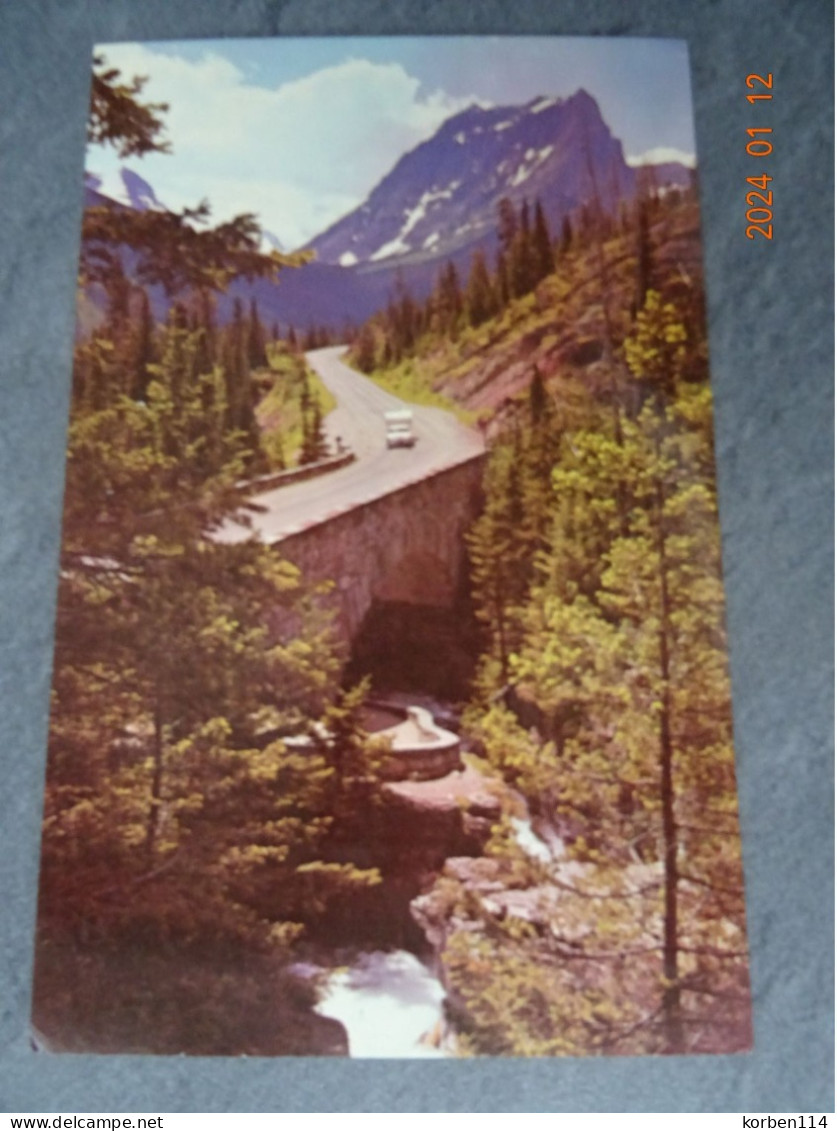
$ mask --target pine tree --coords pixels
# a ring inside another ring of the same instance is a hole
[[[634,309],[637,313],[644,307],[647,294],[651,285],[651,250],[646,201],[641,199],[637,202],[636,211],[637,224],[636,229],[637,258],[636,277],[636,286],[634,300]]]
[[[508,197],[502,197],[498,204],[498,211],[497,232],[500,250],[507,260],[510,258],[513,245],[518,232],[518,216],[511,201]]]
[[[458,333],[464,306],[458,274],[455,264],[449,259],[441,269],[434,293],[434,318],[440,333],[449,338],[455,339]]]
[[[534,280],[534,263],[528,202],[524,199],[521,204],[518,227],[512,241],[509,253],[511,289],[515,297],[521,297],[531,291]]]
[[[376,366],[376,346],[374,333],[369,322],[365,322],[362,326],[353,347],[353,355],[355,363],[362,372],[371,373]]]
[[[517,405],[513,428],[495,443],[486,469],[484,510],[470,537],[476,610],[489,635],[467,727],[489,762],[526,797],[531,816],[565,838],[569,857],[543,869],[498,825],[487,851],[497,867],[496,886],[532,896],[523,922],[495,895],[489,908],[465,885],[445,875],[432,895],[446,901],[448,921],[465,925],[449,934],[441,962],[455,995],[463,1051],[494,1055],[718,1051],[746,1047],[749,1037],[747,973],[712,450],[711,405],[699,319],[688,281],[661,295],[650,289],[623,348],[623,380],[635,386],[616,432],[606,407],[591,397],[572,407],[573,430],[567,430],[540,371],[533,371],[527,406]]]
[[[535,217],[532,235],[532,242],[534,262],[534,272],[535,282],[538,282],[554,271],[554,263],[552,251],[552,240],[540,201],[537,199],[535,207]]]
[[[139,294],[137,315],[132,329],[131,352],[129,364],[129,395],[136,400],[144,399],[149,378],[149,365],[155,361],[154,330],[154,322],[147,293],[144,289],[140,289]]]
[[[43,852],[35,1010],[54,1009],[49,973],[58,962],[66,988],[56,1014],[66,1034],[90,1019],[90,986],[104,983],[113,957],[132,947],[129,982],[166,963],[187,966],[194,951],[217,957],[234,945],[281,957],[333,897],[378,879],[350,863],[323,859],[334,769],[315,751],[295,752],[276,735],[312,732],[332,701],[339,666],[329,624],[296,569],[253,540],[229,545],[209,536],[241,505],[237,487],[249,455],[245,414],[252,413],[240,303],[223,337],[223,366],[207,349],[210,318],[175,303],[150,356],[142,345],[150,336],[150,312],[145,295],[136,304],[117,281],[111,300],[112,323],[128,326],[132,350],[130,367],[103,333],[78,345],[69,444]],[[255,266],[274,270],[274,261],[253,260],[236,226],[179,242],[180,223],[156,215],[133,226],[118,215],[94,217],[101,263],[121,262],[120,241],[141,249],[139,275],[171,285],[188,277],[200,296]],[[135,97],[142,83],[126,84],[96,63],[91,140],[113,142],[124,154],[158,148],[159,107],[140,106]],[[152,1020],[162,1003],[153,995],[133,1012],[130,1043],[147,1048],[161,1040]],[[194,1038],[225,992],[220,974],[209,982],[207,1003],[187,997],[194,1012],[185,1024]]]
[[[228,420],[229,427],[240,432],[251,453],[256,454],[259,449],[258,431],[254,411],[254,396],[249,363],[248,328],[244,318],[242,301],[236,297],[233,307],[233,317],[225,332],[224,367],[227,390]]]
[[[566,254],[573,244],[573,227],[569,215],[565,215],[562,222],[561,239],[560,249],[562,254]]]
[[[267,358],[265,350],[265,336],[263,327],[259,316],[258,305],[255,298],[251,298],[247,348],[249,368],[254,369],[267,366]]]
[[[473,254],[470,272],[466,289],[465,302],[470,325],[475,327],[482,324],[496,312],[496,306],[494,293],[483,250],[479,249]]]
[[[504,310],[510,303],[512,296],[508,258],[502,251],[498,256],[496,273],[497,279],[497,286],[500,309]]]
[[[215,323],[215,306],[212,294],[205,288],[201,288],[194,297],[190,309],[190,328],[196,335],[196,350],[193,369],[195,377],[211,372],[218,361],[217,329]]]
[[[492,451],[485,473],[486,506],[466,538],[471,566],[472,591],[477,617],[487,628],[489,644],[481,680],[486,691],[501,689],[508,683],[511,656],[518,644],[517,613],[528,586],[532,566],[521,531],[523,512],[519,466],[520,440],[518,434],[513,441],[499,446]]]

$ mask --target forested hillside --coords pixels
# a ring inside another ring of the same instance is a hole
[[[211,228],[206,207],[182,214],[95,207],[86,212],[81,285],[100,285],[107,299],[103,320],[77,344],[73,382],[43,841],[34,1003],[35,1023],[60,1048],[117,1051],[271,1053],[342,1048],[339,1027],[309,1014],[313,992],[284,972],[295,941],[325,914],[380,878],[333,847],[353,831],[357,811],[374,790],[375,753],[354,725],[359,695],[339,691],[340,663],[328,623],[300,572],[255,540],[230,546],[211,539],[212,530],[241,505],[240,480],[269,469],[317,459],[323,454],[322,415],[330,406],[295,345],[264,329],[257,308],[236,305],[230,325],[219,327],[213,315],[217,296],[234,277],[269,277],[295,268],[294,257],[260,255],[251,216]],[[136,155],[162,144],[162,108],[142,102],[140,81],[130,84],[100,61],[95,68],[90,139]],[[148,308],[147,286],[164,287],[172,305],[166,324],[155,324]],[[270,612],[291,614],[295,633],[280,638],[267,630]],[[323,732],[331,738],[314,749],[291,749],[282,738]],[[124,268],[126,247],[132,250],[130,278]]]
[[[500,253],[494,265],[476,254],[467,280],[444,267],[429,302],[417,304],[403,287],[384,312],[362,327],[353,348],[355,363],[383,384],[419,398],[442,398],[474,413],[492,440],[482,514],[469,534],[473,601],[486,634],[467,720],[473,741],[492,768],[525,797],[536,828],[563,841],[567,853],[548,864],[521,851],[508,829],[496,830],[489,872],[450,868],[424,903],[424,917],[445,923],[442,959],[464,1050],[492,1054],[712,1051],[747,1046],[749,1021],[743,892],[738,834],[697,210],[693,191],[659,194],[651,190],[614,217],[592,204],[552,236],[539,208],[501,206],[498,222]]]

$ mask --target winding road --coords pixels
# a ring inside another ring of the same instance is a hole
[[[255,533],[262,541],[271,544],[408,485],[477,456],[485,449],[481,434],[461,424],[453,414],[441,409],[410,404],[392,395],[342,362],[343,345],[308,352],[307,360],[337,400],[337,406],[325,419],[325,430],[333,448],[339,438],[356,456],[354,463],[315,478],[274,488],[250,497],[251,526],[229,520],[213,537],[227,542],[241,541]],[[401,408],[412,409],[416,442],[412,448],[387,449],[384,412]]]

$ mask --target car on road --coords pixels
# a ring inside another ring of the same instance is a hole
[[[408,409],[399,409],[385,412],[384,416],[386,429],[386,442],[388,448],[403,447],[413,447],[416,441],[416,437],[413,427],[413,412]]]

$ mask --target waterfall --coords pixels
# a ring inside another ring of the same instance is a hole
[[[520,848],[531,858],[548,865],[556,862],[566,855],[566,847],[562,839],[555,830],[547,826],[541,828],[539,832],[534,831],[531,817],[527,811],[525,817],[517,817],[510,819],[515,839]]]
[[[413,954],[401,950],[392,952],[375,951],[360,955],[351,967],[336,971],[329,976],[326,990],[316,1009],[320,1015],[340,1021],[347,1031],[350,1057],[377,1057],[396,1058],[443,1057],[447,1053],[440,1047],[443,1022],[442,1003],[446,993],[441,984]]]

